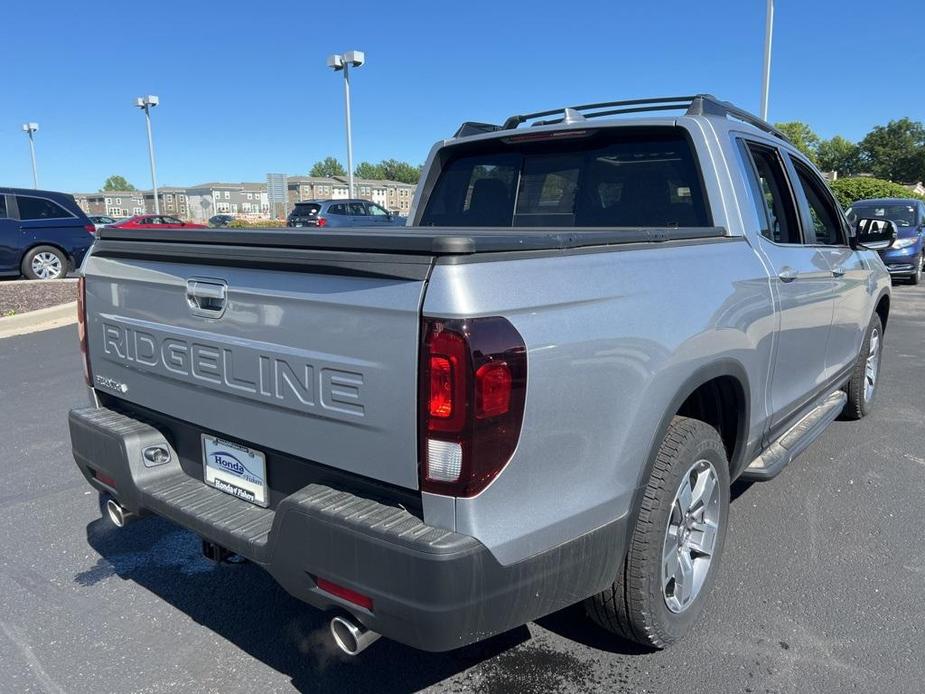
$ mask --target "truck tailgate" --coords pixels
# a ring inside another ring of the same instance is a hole
[[[262,257],[260,250],[224,247],[190,253],[172,245],[103,240],[85,265],[88,347],[94,388],[129,402],[176,417],[258,448],[264,447],[410,489],[418,488],[417,419],[417,369],[420,311],[430,258],[420,256],[396,263],[394,257],[351,259],[349,252],[295,262],[298,250],[272,249],[279,264]],[[272,487],[272,469],[267,472]]]

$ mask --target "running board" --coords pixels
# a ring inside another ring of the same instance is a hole
[[[818,438],[839,415],[845,407],[847,396],[840,390],[831,394],[819,405],[788,430],[759,456],[751,462],[741,475],[741,479],[757,481],[770,480],[776,476],[793,460]]]

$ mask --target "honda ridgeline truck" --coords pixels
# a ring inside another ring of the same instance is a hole
[[[102,230],[81,271],[79,336],[92,405],[69,413],[74,459],[118,526],[147,513],[161,516],[200,535],[210,558],[243,557],[265,568],[291,595],[333,614],[332,633],[343,650],[356,654],[380,634],[420,649],[443,652],[485,638],[583,600],[592,619],[620,636],[660,648],[682,637],[702,610],[723,551],[732,480],[774,477],[837,417],[864,417],[874,401],[890,304],[890,279],[873,246],[896,234],[890,223],[865,220],[852,229],[816,169],[779,131],[733,105],[700,95],[685,98],[624,101],[514,116],[501,125],[467,123],[431,150],[407,227],[340,230]]]

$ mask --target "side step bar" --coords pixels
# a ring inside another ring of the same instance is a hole
[[[788,430],[759,456],[753,460],[741,475],[742,480],[765,481],[774,478],[793,460],[818,438],[839,415],[845,407],[847,396],[840,390],[831,394],[814,409]]]

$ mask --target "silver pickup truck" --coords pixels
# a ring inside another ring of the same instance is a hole
[[[501,125],[468,123],[432,148],[407,227],[346,230],[101,230],[80,278],[80,337],[92,405],[69,413],[74,459],[117,527],[154,513],[198,534],[210,559],[242,557],[264,567],[290,594],[333,614],[332,635],[343,650],[356,655],[380,634],[420,649],[439,652],[469,644],[583,600],[592,619],[620,636],[659,648],[682,637],[703,608],[723,550],[732,480],[773,478],[837,417],[861,418],[873,402],[890,302],[890,278],[873,248],[896,234],[888,221],[850,225],[816,169],[775,128],[728,103],[700,96],[594,104],[510,117]]]

